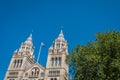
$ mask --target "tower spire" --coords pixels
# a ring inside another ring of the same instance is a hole
[[[23,52],[23,54],[26,54],[26,51],[30,53],[30,55],[33,55],[34,49],[34,47],[32,41],[32,34],[30,34],[28,38],[27,38],[25,42],[22,43],[19,49],[19,52]]]
[[[30,35],[25,42],[27,44],[31,44],[32,46],[32,34],[30,34]]]
[[[65,40],[64,37],[62,28],[57,39],[60,40]]]
[[[45,80],[51,79],[50,78],[56,80],[57,80],[58,77],[58,79],[63,80],[68,80],[67,76],[66,75],[68,72],[68,65],[64,62],[65,60],[65,58],[68,54],[67,50],[68,50],[67,42],[64,38],[64,37],[63,33],[62,28],[57,38],[50,47],[48,52],[48,56],[46,68],[45,77],[46,79]],[[53,72],[59,72],[59,76],[60,75],[59,77],[58,74],[56,78],[56,75],[52,75],[52,76],[53,77],[55,78],[52,78],[51,77],[51,73],[50,75],[49,72],[55,73]]]

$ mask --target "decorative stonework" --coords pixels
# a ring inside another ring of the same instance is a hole
[[[65,62],[66,55],[68,55],[68,49],[67,42],[64,37],[62,30],[61,31],[58,37],[53,43],[50,47],[48,52],[48,56],[47,61],[46,68],[45,68],[37,62],[35,64],[34,61],[34,57],[33,55],[34,51],[34,47],[32,41],[32,34],[29,36],[25,42],[21,44],[20,48],[17,51],[16,49],[11,60],[10,64],[6,73],[5,78],[4,80],[68,80],[68,66]]]

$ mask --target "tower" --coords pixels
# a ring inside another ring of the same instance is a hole
[[[68,80],[68,64],[65,63],[66,56],[68,55],[68,47],[67,42],[64,37],[62,30],[61,31],[58,37],[53,43],[50,47],[48,51],[48,56],[46,68],[44,68],[40,63],[39,65],[38,60],[35,64],[34,60],[34,56],[33,55],[34,49],[32,41],[32,34],[28,37],[26,41],[22,43],[19,49],[15,51],[9,65],[8,69],[6,73],[5,78],[4,80]],[[43,45],[42,43],[41,46]],[[39,58],[38,59],[39,61]]]
[[[32,41],[32,33],[27,39],[26,41],[22,43],[19,49],[15,51],[12,58],[10,62],[10,64],[6,73],[5,79],[3,80],[22,80],[22,77],[25,70],[30,66],[34,64],[34,56],[33,55],[34,49]]]
[[[45,80],[68,80],[68,64],[65,63],[66,56],[68,55],[68,47],[67,42],[64,37],[63,33],[62,29],[57,39],[55,39],[55,40],[51,46],[48,51],[48,57],[46,67],[45,76]]]

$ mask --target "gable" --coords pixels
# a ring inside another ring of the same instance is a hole
[[[31,67],[27,69],[23,75],[23,78],[27,78],[25,79],[30,78],[37,78],[44,77],[45,68],[38,63],[36,63],[31,66]]]

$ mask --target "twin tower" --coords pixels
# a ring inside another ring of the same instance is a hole
[[[48,55],[46,67],[45,69],[41,64],[40,65],[37,61],[35,64],[34,60],[34,56],[33,55],[34,49],[32,41],[32,35],[29,36],[26,41],[22,43],[19,49],[15,51],[12,58],[7,71],[5,76],[4,80],[68,80],[68,64],[65,63],[66,56],[68,55],[68,47],[67,42],[64,37],[62,30],[61,31],[58,37],[53,43],[50,47],[48,51]]]

